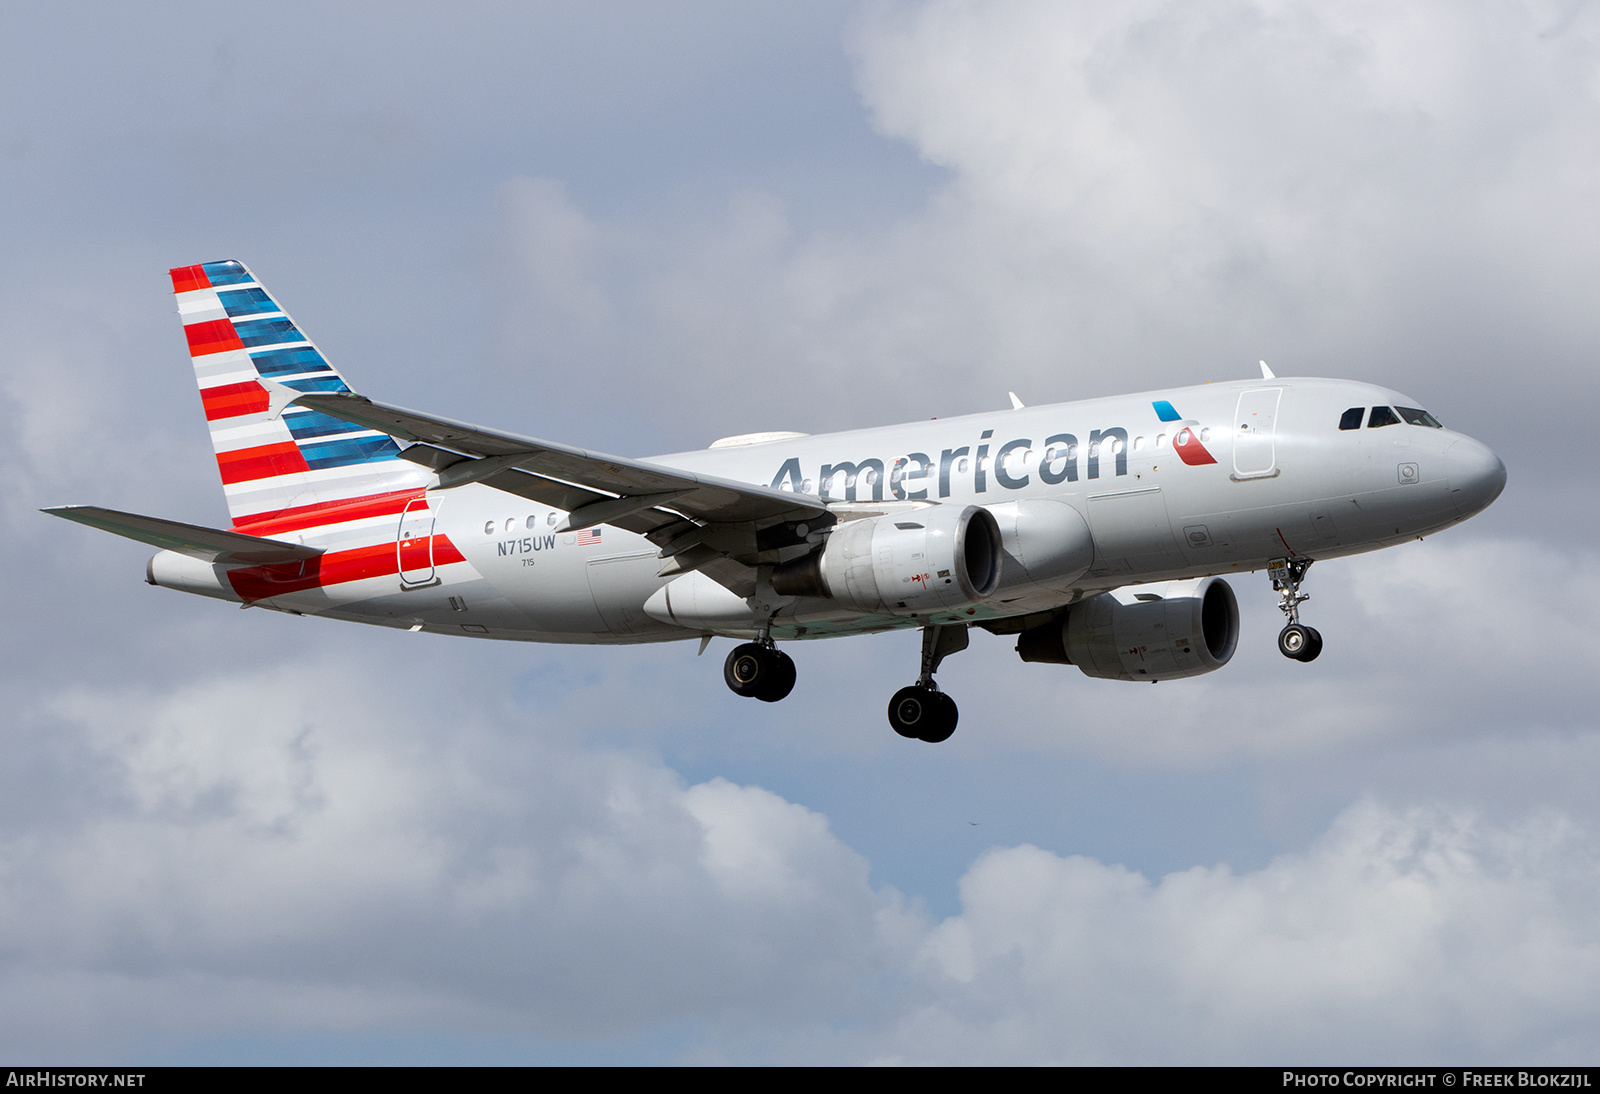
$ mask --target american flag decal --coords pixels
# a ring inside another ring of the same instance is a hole
[[[597,545],[601,543],[601,531],[599,528],[583,529],[577,533],[577,544],[581,546],[590,545]]]

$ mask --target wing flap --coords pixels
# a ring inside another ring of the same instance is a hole
[[[479,481],[500,490],[569,512],[594,504],[600,504],[619,500],[611,496],[513,469],[504,469]],[[683,517],[653,507],[624,513],[603,522],[608,524],[641,534],[647,534],[659,528],[682,522]]]
[[[609,495],[508,468],[478,480],[493,488],[559,509],[569,511],[597,501],[609,500]]]
[[[206,562],[229,564],[262,565],[300,561],[322,555],[322,549],[146,516],[126,513],[94,506],[59,506],[46,508],[43,512]]]

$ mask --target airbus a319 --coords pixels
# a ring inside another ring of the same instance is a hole
[[[956,729],[957,707],[933,680],[943,658],[966,647],[971,627],[1014,637],[1021,660],[1075,666],[1092,677],[1154,682],[1204,674],[1226,665],[1240,641],[1238,602],[1223,575],[1267,571],[1286,619],[1277,644],[1285,657],[1309,663],[1323,648],[1320,633],[1299,621],[1311,562],[1375,550],[1439,531],[1484,510],[1505,487],[1505,466],[1484,444],[1441,425],[1411,397],[1369,384],[1332,379],[1262,378],[1062,404],[1011,409],[836,434],[762,433],[723,438],[704,450],[643,459],[618,457],[440,418],[358,396],[243,263],[220,260],[170,271],[232,521],[225,531],[84,505],[45,511],[162,548],[147,564],[148,583],[244,605],[441,634],[542,642],[642,643],[721,636],[740,640],[724,661],[725,683],[738,695],[775,703],[795,686],[795,663],[777,643],[919,627],[923,639],[919,678],[891,697],[888,721],[904,737],[941,742]]]

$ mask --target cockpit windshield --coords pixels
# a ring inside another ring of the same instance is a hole
[[[1378,428],[1402,423],[1438,429],[1444,428],[1441,423],[1426,411],[1418,408],[1378,406],[1371,408],[1369,416],[1365,407],[1353,407],[1344,411],[1339,420],[1339,430],[1346,431],[1360,429],[1365,416],[1367,428]]]
[[[1422,426],[1439,429],[1443,428],[1442,424],[1426,411],[1420,409],[1396,406],[1396,409],[1403,420],[1408,424]]]

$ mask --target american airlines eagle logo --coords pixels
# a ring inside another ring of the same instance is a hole
[[[1157,400],[1151,403],[1162,423],[1176,423],[1178,428],[1173,437],[1173,449],[1184,463],[1191,466],[1213,464],[1217,461],[1202,444],[1198,420],[1184,419],[1169,401]]]

